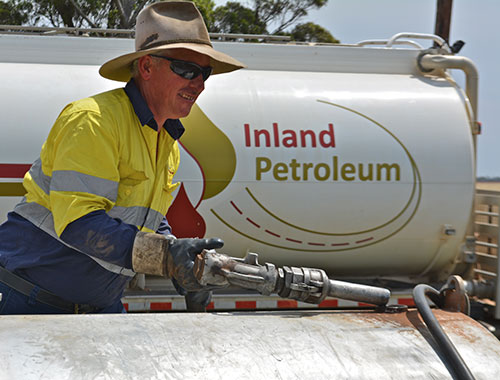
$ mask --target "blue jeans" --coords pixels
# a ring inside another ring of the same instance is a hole
[[[2,293],[2,298],[0,302],[0,313],[5,315],[10,314],[71,314],[73,313],[36,301],[36,295],[40,289],[37,285],[31,293],[29,297],[0,282],[0,293]],[[126,312],[121,301],[118,302],[110,306],[97,311],[96,313],[126,313]]]

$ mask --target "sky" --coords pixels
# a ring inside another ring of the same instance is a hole
[[[482,124],[482,134],[478,137],[477,176],[500,177],[500,126],[496,116],[496,110],[500,108],[500,92],[496,89],[500,84],[499,75],[494,70],[499,67],[500,53],[500,40],[492,33],[498,33],[497,25],[500,21],[500,0],[453,0],[450,41],[462,40],[466,43],[459,54],[471,58],[479,70],[479,82],[478,119]],[[354,43],[369,39],[388,39],[399,32],[434,33],[437,0],[329,0],[327,6],[315,11],[311,11],[301,22],[312,21],[326,28],[342,43]],[[457,72],[453,74],[459,83],[463,83],[463,73]],[[216,5],[224,4],[225,0],[216,0]],[[419,41],[425,47],[430,47],[430,43]]]

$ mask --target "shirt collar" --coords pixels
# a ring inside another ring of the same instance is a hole
[[[124,89],[127,95],[142,126],[147,125],[156,131],[158,130],[158,126],[154,118],[153,114],[139,90],[133,79],[131,79],[126,85]],[[185,130],[179,119],[167,119],[163,126],[173,139],[176,140],[181,137]]]

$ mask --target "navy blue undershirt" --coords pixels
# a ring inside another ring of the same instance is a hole
[[[106,307],[119,301],[129,277],[111,272],[102,267],[82,252],[126,268],[131,269],[131,255],[133,242],[138,231],[137,227],[109,217],[103,209],[90,213],[70,223],[60,236],[61,240],[77,250],[73,249],[53,238],[16,213],[10,211],[7,221],[0,226],[0,265],[47,290],[71,302],[91,304],[97,307]],[[157,124],[152,113],[133,80],[125,85],[125,90],[142,125],[158,130]],[[184,128],[179,120],[168,119],[163,126],[174,139],[178,139],[184,132]],[[165,235],[172,232],[165,217],[157,232]]]
[[[131,102],[135,112],[142,126],[147,125],[156,131],[159,129],[153,114],[139,90],[133,79],[131,79],[126,85],[124,89]],[[177,119],[167,119],[163,126],[173,139],[176,140],[181,137],[185,130],[181,122]]]

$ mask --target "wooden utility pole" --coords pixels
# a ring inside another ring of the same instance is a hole
[[[441,37],[449,43],[449,39],[451,19],[452,7],[453,0],[437,0],[437,9],[436,14],[435,29],[434,34],[435,34]]]

